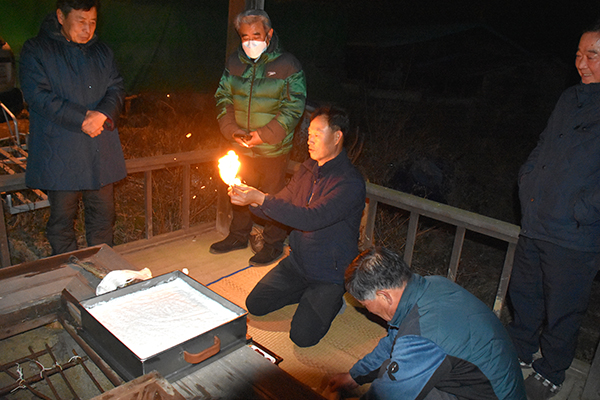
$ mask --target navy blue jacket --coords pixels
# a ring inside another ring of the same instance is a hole
[[[344,149],[337,157],[319,167],[316,161],[309,159],[302,164],[287,186],[275,195],[267,195],[262,207],[249,207],[255,214],[263,218],[269,218],[293,228],[289,236],[292,261],[309,280],[340,284],[344,285],[344,271],[358,253],[358,244],[360,221],[365,205],[366,189],[364,179],[352,164]]]
[[[545,129],[542,133],[538,144],[519,171],[519,190],[522,213],[522,226],[521,235],[534,239],[544,240],[566,248],[583,251],[600,251],[600,83],[585,84],[581,83],[567,89],[559,99]]]
[[[61,33],[56,13],[51,13],[45,18],[37,37],[27,40],[22,49],[20,60],[21,87],[30,113],[30,130],[26,176],[26,183],[29,187],[48,190],[95,190],[124,178],[126,174],[124,157],[115,123],[120,113],[124,98],[123,80],[118,72],[112,51],[104,44],[99,41],[96,35],[86,44],[79,44],[67,41]],[[100,111],[108,117],[104,130],[99,136],[92,138],[80,130],[88,110]]]
[[[357,362],[350,370],[350,374],[358,384],[373,382],[365,397],[369,399],[401,399],[406,400],[423,399],[433,388],[456,395],[459,399],[482,400],[494,399],[509,400],[526,400],[522,374],[512,342],[500,321],[488,307],[465,289],[443,277],[437,276],[423,277],[414,273],[405,289],[396,311],[388,326],[388,335],[381,340],[373,351]]]

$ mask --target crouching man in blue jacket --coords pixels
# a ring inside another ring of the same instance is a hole
[[[487,306],[466,290],[446,278],[438,276],[423,277],[412,273],[400,256],[385,248],[373,248],[364,251],[352,263],[346,271],[345,279],[347,291],[369,310],[389,322],[388,335],[381,340],[373,351],[357,362],[348,373],[335,375],[328,384],[331,390],[352,389],[361,384],[373,382],[364,399],[484,400],[488,399],[525,400],[523,377],[512,342],[500,321]]]

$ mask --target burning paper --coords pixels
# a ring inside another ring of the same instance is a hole
[[[240,166],[240,162],[237,154],[231,149],[225,156],[219,159],[219,169],[220,175],[222,179],[226,184],[230,186],[235,185],[239,185],[241,182],[237,176]]]

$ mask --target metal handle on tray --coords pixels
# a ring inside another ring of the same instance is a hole
[[[217,336],[214,336],[214,344],[208,348],[198,353],[194,354],[184,351],[184,357],[185,361],[191,364],[196,364],[201,362],[219,353],[221,341]]]

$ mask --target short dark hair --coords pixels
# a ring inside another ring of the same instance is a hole
[[[331,106],[323,106],[318,108],[312,113],[311,117],[311,121],[320,116],[326,116],[329,126],[334,132],[339,130],[343,133],[344,137],[349,134],[350,123],[349,118],[347,112],[343,109],[339,107],[329,105]]]
[[[412,278],[412,272],[404,260],[396,253],[384,247],[373,247],[364,251],[358,256],[353,261],[347,269],[345,273],[345,285],[348,292],[359,301],[370,300],[374,299],[377,291],[386,289],[401,288]]]
[[[259,9],[250,9],[242,12],[243,13],[238,14],[234,22],[235,29],[239,31],[240,26],[243,24],[248,24],[250,25],[260,21],[262,23],[266,33],[268,33],[272,26],[270,18],[267,13],[263,10]]]
[[[100,0],[57,0],[56,4],[56,8],[60,9],[64,16],[67,17],[69,13],[73,10],[79,10],[88,11],[95,7],[99,13]]]
[[[597,19],[591,24],[585,27],[582,33],[582,34],[589,33],[600,33],[600,19]]]

